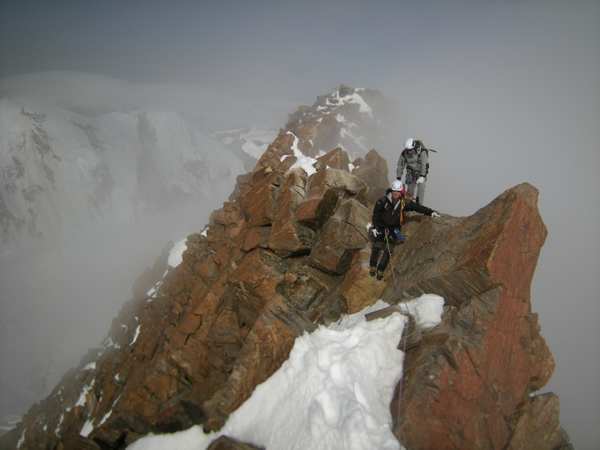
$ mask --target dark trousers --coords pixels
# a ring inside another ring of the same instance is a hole
[[[383,239],[372,242],[372,247],[370,259],[370,267],[376,267],[378,271],[383,272],[386,268],[389,262],[390,257],[393,252],[394,246],[394,241],[390,239]],[[387,240],[388,244],[386,246],[386,241]]]

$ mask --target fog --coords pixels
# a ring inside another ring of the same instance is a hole
[[[539,313],[542,332],[556,358],[557,368],[548,389],[560,394],[561,418],[577,449],[596,449],[600,443],[600,348],[600,260],[600,187],[597,175],[600,165],[600,6],[597,1],[480,1],[403,3],[352,0],[332,2],[221,2],[213,7],[186,1],[170,7],[154,2],[125,5],[109,1],[97,7],[54,1],[51,7],[39,2],[2,2],[0,14],[0,96],[33,96],[93,115],[104,111],[151,107],[179,111],[194,119],[200,127],[215,129],[241,126],[282,127],[290,111],[341,83],[379,89],[394,101],[394,112],[384,119],[389,126],[383,153],[392,169],[405,138],[415,135],[434,148],[425,204],[453,215],[469,215],[512,185],[528,180],[540,190],[540,210],[549,232],[538,266],[532,291],[534,310]],[[166,242],[203,225],[209,211],[184,209],[175,216],[156,217],[130,227],[81,230],[81,235],[33,260],[26,255],[3,262],[0,271],[2,361],[1,412],[21,412],[40,390],[41,377],[24,378],[24,368],[43,375],[50,367],[63,369],[75,363],[88,347],[99,343],[120,305],[128,298],[131,284],[142,268],[151,264]],[[87,72],[89,78],[77,86],[63,71]]]

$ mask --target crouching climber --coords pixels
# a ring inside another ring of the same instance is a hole
[[[403,183],[399,180],[395,180],[392,185],[380,199],[375,204],[372,217],[372,225],[369,232],[372,248],[370,259],[370,276],[377,276],[378,281],[382,279],[395,245],[404,241],[405,237],[401,232],[404,212],[413,211],[434,217],[439,217],[439,213],[427,207],[414,202],[411,198],[406,196],[406,191]]]

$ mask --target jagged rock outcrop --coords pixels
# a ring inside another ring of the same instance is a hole
[[[259,159],[253,171],[239,178],[230,200],[212,214],[206,230],[188,237],[182,263],[155,279],[165,265],[159,263],[137,281],[134,299],[124,306],[101,349],[89,352],[79,368],[68,373],[47,399],[32,408],[18,428],[1,441],[24,448],[88,448],[120,449],[147,433],[181,430],[197,423],[215,431],[286,359],[298,335],[374,303],[380,296],[394,304],[427,292],[442,295],[447,303],[442,323],[407,346],[403,378],[391,403],[395,434],[407,449],[567,448],[568,440],[558,422],[558,406],[555,396],[533,396],[548,380],[555,366],[530,306],[530,282],[546,232],[537,210],[537,191],[526,183],[511,189],[468,218],[410,216],[404,230],[410,239],[394,253],[392,268],[381,283],[369,276],[367,228],[375,198],[381,195],[387,176],[387,164],[374,150],[354,161],[336,146],[317,159],[309,150],[332,133],[307,108],[301,108]],[[360,114],[360,92],[341,86],[335,98],[354,99]],[[246,448],[223,438],[211,448]],[[314,110],[328,103],[327,97],[318,100]]]
[[[398,388],[392,409],[395,420],[394,432],[408,449],[468,449],[506,448],[518,431],[513,422],[525,423],[519,418],[537,398],[533,394],[547,383],[554,369],[554,360],[540,333],[536,314],[531,312],[530,285],[540,249],[546,236],[546,229],[537,210],[537,190],[525,183],[506,192],[469,218],[445,220],[443,226],[434,226],[430,223],[413,224],[406,229],[415,231],[394,258],[394,277],[385,289],[384,298],[397,303],[425,292],[435,293],[445,298],[448,308],[440,325],[425,335],[419,345],[407,352],[404,367],[404,380]],[[541,415],[536,419],[530,416],[527,422],[528,448],[554,448],[545,445],[543,434],[546,424]]]

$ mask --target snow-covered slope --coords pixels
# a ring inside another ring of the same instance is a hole
[[[128,222],[145,211],[165,210],[184,201],[206,199],[211,207],[228,194],[236,176],[244,171],[243,162],[219,142],[191,125],[179,113],[154,111],[113,112],[91,117],[32,101],[7,98],[0,100],[0,242],[3,247],[21,238],[62,236],[91,222],[106,219]]]

